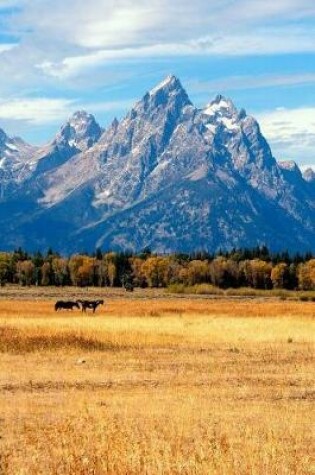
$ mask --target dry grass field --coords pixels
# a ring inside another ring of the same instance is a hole
[[[95,315],[82,315],[78,310],[55,313],[53,306],[54,290],[43,295],[40,291],[30,289],[18,299],[5,293],[0,300],[0,471],[3,475],[125,474],[216,474],[259,475],[315,474],[314,406],[315,400],[314,374],[315,304],[310,302],[291,302],[275,300],[246,300],[170,298],[152,293],[148,299],[113,293]]]

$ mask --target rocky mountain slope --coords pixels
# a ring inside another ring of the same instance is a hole
[[[30,249],[44,248],[50,246],[65,252],[103,248],[139,250],[147,246],[159,252],[205,250],[265,244],[272,249],[315,250],[315,186],[311,172],[302,173],[293,161],[277,163],[255,119],[242,110],[238,111],[230,100],[219,95],[202,110],[194,107],[177,77],[170,76],[144,96],[121,121],[115,120],[104,132],[92,116],[84,112],[78,112],[65,124],[52,142],[41,149],[28,148],[18,160],[27,164],[27,171],[20,180],[1,194],[0,215],[5,225],[7,238],[0,236],[8,249],[20,245]]]
[[[33,158],[36,153],[37,149],[28,144],[18,137],[10,137],[0,128],[0,199],[3,199],[15,185],[23,181],[25,177],[33,172],[35,165]]]

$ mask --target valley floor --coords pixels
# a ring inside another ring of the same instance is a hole
[[[113,474],[252,474],[315,474],[315,435],[314,431],[315,407],[314,365],[315,361],[315,303],[307,302],[253,299],[247,300],[168,298],[160,293],[147,293],[147,298],[137,298],[120,293],[109,294],[104,306],[99,308],[95,315],[84,315],[79,311],[55,313],[53,306],[55,294],[32,289],[15,299],[3,293],[0,303],[0,473],[5,475],[56,474]],[[79,298],[80,291],[71,289],[66,295]]]

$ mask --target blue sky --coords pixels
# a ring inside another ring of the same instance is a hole
[[[54,135],[60,126],[75,110],[85,108],[105,127],[115,116],[122,117],[136,100],[170,73],[180,78],[192,101],[201,108],[219,93],[226,95],[258,119],[277,159],[293,159],[301,165],[315,164],[315,2],[311,0],[153,0],[54,0],[0,0],[0,125],[7,133],[21,136],[32,143],[44,143]]]

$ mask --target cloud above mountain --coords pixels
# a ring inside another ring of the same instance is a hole
[[[28,61],[23,62],[24,69],[35,70],[39,75],[38,66],[42,74],[60,78],[75,76],[87,68],[118,60],[127,61],[131,59],[152,58],[161,56],[222,55],[258,55],[315,51],[315,34],[312,25],[297,22],[315,15],[314,3],[307,0],[298,1],[290,0],[271,2],[240,0],[236,3],[230,0],[222,1],[214,1],[196,0],[195,2],[175,0],[170,4],[164,0],[153,0],[149,3],[142,0],[135,3],[130,0],[92,0],[88,5],[82,0],[68,3],[60,0],[55,0],[53,7],[49,0],[35,0],[26,4],[18,0],[14,2],[3,2],[3,6],[15,5],[14,10],[7,12],[2,32],[18,38],[19,48],[15,53],[19,57],[27,52]],[[2,60],[9,71],[15,68],[10,55],[6,55]]]
[[[268,31],[276,33],[276,28],[291,24],[292,29],[296,28],[296,20],[310,17],[315,14],[314,3],[308,0],[280,0],[276,2],[255,0],[241,0],[237,2],[229,0],[214,1],[197,0],[193,2],[186,0],[174,0],[171,4],[165,0],[153,0],[149,3],[143,0],[135,2],[128,0],[93,0],[87,5],[84,0],[77,0],[72,3],[56,0],[53,5],[47,0],[34,0],[17,16],[17,29],[25,30],[25,26],[32,31],[32,36],[57,37],[76,47],[95,49],[109,49],[161,44],[180,43],[229,31],[233,35],[241,31],[247,31],[249,38],[258,27],[263,27]],[[274,50],[279,46],[275,42]],[[270,36],[264,39],[269,42]]]
[[[141,250],[148,246],[155,252],[192,252],[200,249],[211,252],[221,249],[266,245],[273,250],[305,251],[314,247],[315,232],[313,175],[308,171],[304,181],[295,163],[283,163],[278,166],[256,120],[226,97],[219,95],[205,108],[199,110],[189,98],[179,78],[170,74],[141,98],[122,119],[115,121],[104,131],[91,114],[81,110],[72,115],[46,145],[36,149],[0,130],[0,148],[1,176],[0,185],[3,221],[1,239],[9,250],[23,244],[27,248],[43,250],[50,246],[64,253],[78,252],[82,249]],[[289,139],[291,124],[287,117],[287,111],[280,109],[275,117],[269,116],[269,120],[275,127],[282,127]],[[302,128],[301,111],[291,111],[292,121]],[[313,111],[304,111],[302,115],[312,117]]]
[[[97,112],[97,103],[103,104],[101,120],[110,122],[109,112],[120,115],[125,109],[122,104],[127,104],[166,74],[174,72],[183,78],[195,100],[200,103],[209,101],[214,93],[232,91],[249,91],[248,102],[252,111],[273,110],[281,104],[290,109],[299,107],[303,109],[310,107],[315,95],[315,27],[315,6],[312,0],[280,0],[276,1],[246,0],[175,0],[169,3],[165,0],[139,1],[123,0],[76,0],[72,2],[41,0],[0,0],[0,52],[1,66],[0,89],[0,118],[3,126],[14,119],[28,123],[47,124],[68,116],[76,105],[85,105],[92,112]],[[301,88],[306,86],[313,88],[298,104],[292,102],[291,88]],[[271,91],[264,91],[265,105],[255,106],[254,90],[267,88]],[[271,88],[282,88],[281,97],[272,92]],[[236,99],[243,100],[244,96],[237,92]],[[40,105],[46,103],[47,110]],[[43,128],[43,136],[48,134]]]
[[[311,164],[313,163],[315,155],[315,107],[310,107],[306,108],[298,108],[294,109],[280,108],[278,110],[267,112],[257,117],[263,132],[268,138],[274,153],[280,159],[294,159],[295,157],[303,155],[304,160]],[[284,150],[286,150],[286,156],[278,156]]]

